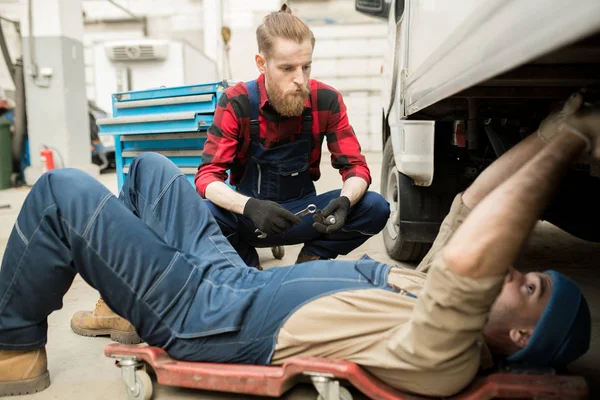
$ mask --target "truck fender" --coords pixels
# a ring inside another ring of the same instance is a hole
[[[390,124],[390,135],[392,143],[395,165],[399,172],[413,179],[415,185],[420,186],[429,186],[432,184],[434,171],[434,141],[435,121],[398,120],[395,124]]]

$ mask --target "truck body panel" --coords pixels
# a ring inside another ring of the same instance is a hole
[[[450,96],[584,37],[598,31],[600,24],[600,0],[581,0],[574,2],[567,0],[489,0],[484,2],[472,0],[446,2],[442,0],[430,1],[414,1],[410,2],[408,44],[408,73],[402,92],[406,105],[406,114],[410,115]],[[444,15],[454,21],[444,22]]]
[[[494,160],[525,137],[534,132],[541,121],[573,92],[583,87],[600,85],[600,1],[595,0],[401,0],[356,0],[356,10],[388,21],[388,50],[384,55],[381,110],[382,116],[381,135],[384,148],[381,193],[390,204],[391,214],[383,233],[386,249],[391,257],[401,261],[417,261],[425,254],[455,195],[466,188]],[[575,168],[592,177],[597,176],[597,169],[580,162]]]

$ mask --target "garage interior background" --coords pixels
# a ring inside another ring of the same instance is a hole
[[[225,79],[237,81],[253,79],[258,75],[254,62],[256,48],[255,31],[265,14],[278,9],[283,2],[278,0],[81,0],[84,23],[84,50],[86,93],[88,98],[110,114],[111,108],[111,94],[120,91],[189,84]],[[360,14],[354,10],[354,0],[287,0],[294,13],[309,22],[317,39],[314,55],[313,78],[321,80],[342,92],[348,109],[349,117],[364,151],[381,151],[381,69],[383,62],[383,53],[387,47],[387,24]],[[1,21],[13,61],[21,54],[21,41],[12,20],[23,20],[27,7],[27,0],[0,0]],[[9,97],[13,97],[14,87],[4,62],[0,66],[0,86]],[[225,25],[232,31],[227,52],[220,31]]]

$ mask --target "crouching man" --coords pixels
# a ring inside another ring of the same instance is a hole
[[[50,171],[39,180],[25,201],[7,245],[0,272],[0,396],[42,390],[50,384],[46,363],[47,316],[62,306],[62,299],[77,273],[98,290],[111,309],[132,323],[144,342],[164,348],[173,358],[184,360],[265,365],[278,364],[297,355],[339,358],[358,363],[392,387],[424,395],[449,396],[468,386],[482,364],[482,354],[491,351],[502,357],[539,365],[563,365],[587,352],[590,338],[590,316],[588,306],[578,287],[566,277],[554,271],[524,274],[510,268],[569,165],[588,149],[600,159],[600,111],[579,110],[582,96],[576,95],[566,103],[563,117],[551,124],[551,137],[536,150],[525,142],[497,160],[496,189],[477,182],[455,201],[431,253],[423,263],[422,272],[390,267],[365,257],[357,261],[322,260],[262,271],[248,267],[223,235],[209,210],[173,163],[156,154],[146,154],[134,160],[119,200],[89,175],[73,170]]]
[[[248,266],[261,268],[256,248],[304,244],[295,263],[332,258],[349,253],[382,230],[389,217],[389,205],[380,194],[367,190],[371,182],[370,170],[349,120],[342,95],[334,88],[310,78],[315,37],[307,24],[284,5],[280,11],[268,14],[256,32],[258,52],[255,57],[256,65],[261,74],[257,79],[246,83],[241,82],[226,89],[220,98],[203,150],[202,163],[195,178],[196,190],[204,198],[223,234]],[[72,331],[85,336],[109,336],[114,340],[124,343],[136,343],[138,339],[132,326],[112,312],[101,298],[93,310],[76,312],[71,321]],[[323,142],[326,138],[332,165],[338,169],[344,182],[342,188],[316,195],[314,181],[319,180]],[[314,204],[319,212],[301,218],[295,214],[310,205]],[[233,189],[225,184],[229,172]]]

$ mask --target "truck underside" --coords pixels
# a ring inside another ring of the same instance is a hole
[[[430,187],[419,187],[411,184],[411,180],[394,170],[393,152],[389,138],[389,126],[385,118],[383,128],[384,158],[382,174],[382,193],[391,204],[392,216],[384,232],[384,239],[389,255],[401,261],[414,261],[422,258],[431,245],[455,195],[466,188],[478,175],[498,157],[525,137],[536,130],[541,120],[553,110],[560,107],[571,93],[585,87],[594,90],[600,88],[600,34],[599,32],[462,91],[435,103],[409,116],[409,120],[435,121],[434,178]],[[572,168],[595,177],[600,176],[598,166],[581,163]]]
[[[410,119],[421,119],[441,121],[477,120],[480,125],[487,119],[506,119],[510,121],[517,121],[522,128],[530,127],[535,129],[540,120],[544,118],[552,108],[560,105],[573,92],[583,87],[592,87],[600,85],[600,33],[589,37],[545,55],[519,67],[476,85],[438,102],[411,116]]]

